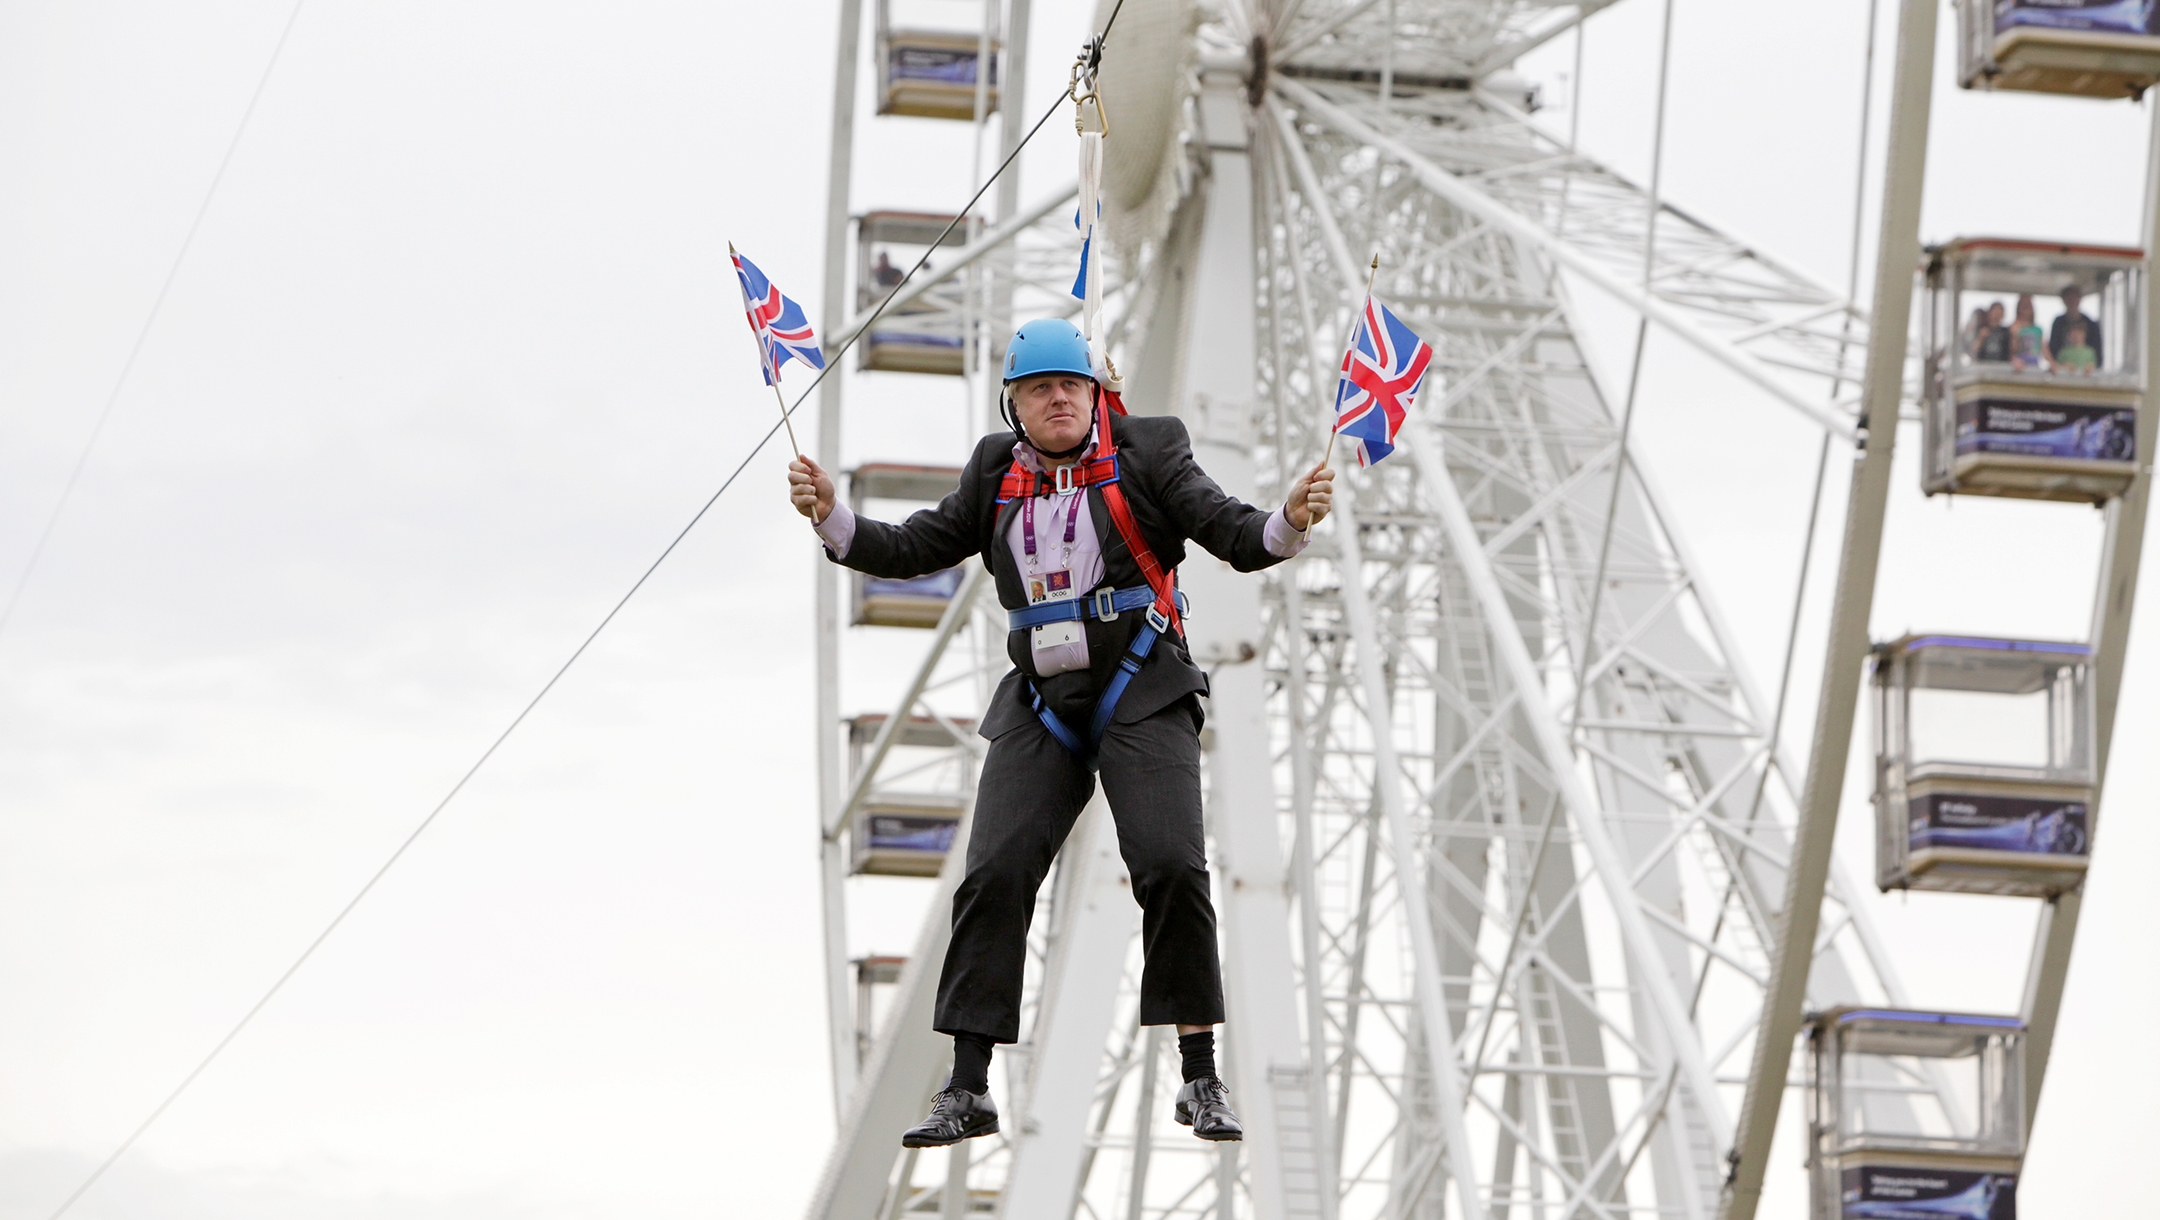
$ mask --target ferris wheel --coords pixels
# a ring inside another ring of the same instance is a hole
[[[1003,669],[1003,628],[974,568],[898,583],[820,571],[820,760],[829,1018],[840,1130],[810,1214],[838,1217],[1502,1217],[1749,1216],[1766,1189],[1833,1194],[1875,1145],[1811,1144],[1812,1178],[1765,1165],[1804,1010],[1830,1013],[1807,1128],[1822,1141],[1824,1097],[1842,1086],[1880,1132],[1936,1115],[1952,1133],[1906,1159],[2014,1177],[2016,1155],[1960,1089],[1960,1054],[2032,1082],[2061,981],[2126,628],[2144,486],[2121,430],[2143,422],[2141,251],[1964,244],[1932,255],[1929,348],[1908,361],[1902,320],[1871,344],[1870,317],[1903,318],[1911,305],[1919,170],[1891,174],[1873,309],[1691,216],[1542,125],[1515,63],[1613,0],[1104,0],[1095,28],[1119,12],[1101,53],[1104,342],[1135,409],[1185,417],[1201,464],[1235,496],[1269,504],[1323,448],[1341,349],[1369,285],[1436,350],[1398,459],[1346,479],[1332,527],[1263,583],[1188,563],[1193,656],[1212,673],[1206,783],[1229,1003],[1225,1071],[1248,1127],[1243,1145],[1202,1145],[1168,1122],[1168,1039],[1137,1024],[1138,918],[1104,810],[1082,815],[1036,913],[1022,1041],[1005,1056],[1003,1135],[918,1155],[896,1143],[948,1067],[927,1015],[981,747],[971,721]],[[1880,883],[2040,896],[2049,906],[2028,1013],[1931,1042],[1868,915],[1871,892],[1828,853],[1859,682],[1893,421],[1911,404],[1929,413],[1930,489],[2108,504],[2112,606],[2081,654],[1969,637],[1910,639],[1876,652],[1885,725],[1911,686],[2044,695],[2065,739],[2097,745],[2098,761],[2050,755],[2045,775],[1934,773],[1894,741],[1882,748],[1884,818],[1980,790],[2056,802],[2020,823],[2055,846],[2020,851],[1894,827]],[[960,218],[884,209],[850,173],[858,76],[886,114],[971,123],[1019,147],[1029,0],[879,0],[865,40],[860,0],[844,0],[824,324],[829,345],[862,334],[855,375],[958,377],[975,424],[989,419],[1000,342],[1014,317],[1074,313],[1075,187],[1025,202],[1006,179],[992,215]],[[1813,757],[1802,768],[1783,688],[1750,675],[1672,504],[1632,453],[1636,387],[1585,358],[1576,296],[1596,292],[1821,429],[1825,446],[1859,453]],[[2061,369],[1964,368],[1973,292],[2024,292],[2064,278],[2092,283],[2115,354],[2068,383]],[[2105,46],[2034,25],[1966,39],[1969,84],[2120,94],[2160,67],[2142,27]],[[1962,448],[1957,422],[2008,383],[2105,441],[2067,457]],[[1933,8],[1908,0],[1901,29],[1890,165],[1923,163]],[[957,470],[863,460],[847,493],[874,512],[943,495]],[[922,919],[865,950],[864,887],[913,887]],[[820,461],[839,469],[845,379],[824,385]],[[877,311],[911,259],[927,267]]]

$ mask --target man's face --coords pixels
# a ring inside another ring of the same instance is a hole
[[[1010,388],[1016,410],[1028,440],[1039,449],[1048,452],[1060,452],[1079,446],[1086,438],[1090,428],[1091,395],[1089,379],[1070,373],[1054,373],[1018,380]]]
[[[2070,313],[2075,314],[2079,312],[2082,300],[2082,291],[2078,288],[2073,286],[2065,289],[2061,295],[2061,299],[2066,310]]]

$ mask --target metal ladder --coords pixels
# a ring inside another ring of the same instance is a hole
[[[1276,1065],[1269,1069],[1268,1080],[1277,1131],[1284,1220],[1324,1220],[1321,1169],[1317,1154],[1317,1123],[1310,1104],[1311,1094],[1305,1065]]]

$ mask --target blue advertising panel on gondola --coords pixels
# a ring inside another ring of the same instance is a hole
[[[1985,398],[1956,404],[1956,454],[1992,453],[2071,458],[2101,461],[2134,461],[2136,455],[2135,412],[2118,407],[2073,406],[2046,402]]]
[[[878,814],[868,818],[868,848],[872,851],[913,851],[943,853],[949,851],[957,829],[957,820],[946,818]]]
[[[972,87],[976,82],[977,48],[925,45],[896,45],[891,48],[890,63],[891,78],[896,81],[928,82]],[[995,84],[995,62],[993,58],[989,83]]]
[[[2160,27],[2155,24],[2156,8],[2154,0],[1996,0],[1995,25],[1998,35],[2022,26],[2125,34],[2160,33]]]
[[[1914,797],[1910,803],[1909,833],[1911,850],[1964,849],[2070,856],[2085,856],[2090,841],[2088,805],[2038,797],[1937,794]]]
[[[920,577],[901,579],[866,577],[862,581],[864,597],[906,597],[947,600],[956,594],[962,578],[962,570],[956,567]]]
[[[909,330],[905,324],[906,314],[902,313],[900,323],[882,323],[871,331],[869,342],[874,346],[888,344],[909,348],[942,349],[949,352],[953,361],[958,362],[964,355],[964,340],[959,333],[942,333],[929,329]]]
[[[1959,84],[1965,88],[2010,89],[2107,99],[2136,98],[2160,81],[2160,15],[2154,0],[1955,0],[1959,15]]]
[[[1863,1166],[1842,1171],[1841,1214],[1843,1220],[2016,1220],[2016,1176],[2010,1173],[1887,1166]]]

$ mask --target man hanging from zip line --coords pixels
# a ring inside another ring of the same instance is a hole
[[[1202,822],[1200,736],[1208,679],[1189,657],[1174,574],[1189,538],[1242,573],[1264,569],[1296,555],[1330,506],[1332,470],[1318,467],[1297,481],[1282,508],[1270,513],[1229,496],[1196,465],[1184,423],[1174,417],[1132,417],[1096,382],[1086,341],[1069,321],[1043,318],[1020,327],[1007,351],[1001,409],[1009,427],[979,441],[952,494],[896,525],[856,516],[836,498],[831,475],[804,456],[789,465],[791,501],[813,524],[831,559],[874,577],[906,579],[942,571],[978,555],[992,574],[1011,625],[1007,650],[1014,664],[991,699],[978,731],[991,742],[981,768],[964,875],[953,898],[952,931],[936,996],[934,1028],[954,1038],[953,1072],[926,1119],[903,1136],[905,1147],[943,1146],[1000,1130],[987,1082],[993,1045],[1017,1041],[1027,936],[1039,887],[1100,774],[1143,923],[1142,1025],[1175,1024],[1184,1068],[1174,1116],[1205,1140],[1238,1140],[1243,1134],[1215,1065],[1213,1029],[1225,1016]],[[1226,816],[1270,817],[1273,810],[1232,810]]]

